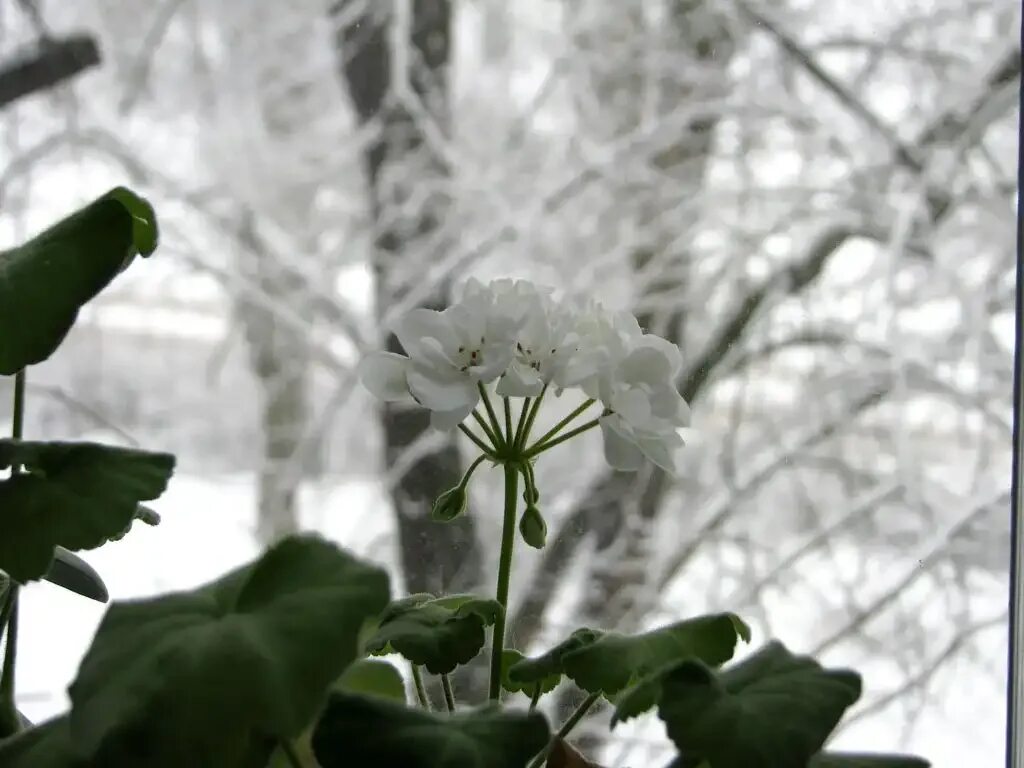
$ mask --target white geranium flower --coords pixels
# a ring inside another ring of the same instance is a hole
[[[587,396],[596,400],[602,400],[606,388],[605,381],[617,363],[627,356],[631,344],[644,335],[635,317],[627,312],[611,312],[598,303],[593,301],[586,304],[577,314],[574,333],[576,344],[575,352],[567,363],[564,378],[566,386],[576,386],[582,389]]]
[[[528,295],[528,285],[499,280],[489,287],[471,279],[467,284],[461,300],[441,312],[417,308],[404,317],[394,331],[407,355],[384,352],[373,353],[365,358],[361,366],[361,379],[370,391],[385,400],[400,401],[409,396],[431,412],[432,424],[439,429],[450,429],[458,425],[473,411],[479,399],[479,384],[493,381],[507,368],[512,358],[515,335],[523,324],[526,308],[523,297]]]
[[[559,390],[567,385],[568,366],[577,353],[576,317],[570,308],[555,301],[548,291],[538,291],[529,301],[525,322],[517,337],[511,362],[508,368],[499,380],[496,391],[498,395],[508,397],[535,397],[540,395],[545,385],[554,383]]]
[[[646,334],[631,339],[629,351],[604,375],[597,377],[600,398],[608,412],[600,418],[606,459],[616,469],[631,471],[639,469],[645,457],[669,472],[675,472],[674,451],[683,443],[679,430],[689,424],[689,408],[674,384],[683,363],[677,346],[657,336]]]

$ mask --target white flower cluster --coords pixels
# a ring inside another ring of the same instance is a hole
[[[576,304],[554,300],[553,291],[527,282],[504,279],[485,284],[469,279],[460,300],[441,312],[423,309],[412,310],[394,331],[407,355],[376,351],[363,360],[360,373],[364,385],[382,400],[415,402],[431,411],[432,426],[445,430],[458,426],[474,411],[481,397],[480,386],[496,382],[495,391],[501,397],[538,397],[547,386],[557,394],[574,387],[605,407],[600,419],[606,459],[612,467],[630,472],[640,468],[645,457],[669,471],[675,470],[674,455],[682,440],[679,430],[689,424],[689,408],[674,385],[682,364],[679,348],[664,339],[644,332],[632,314],[611,312],[595,302]]]

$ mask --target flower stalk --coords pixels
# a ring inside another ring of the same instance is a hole
[[[493,629],[490,667],[489,700],[499,700],[501,687],[501,664],[504,640],[510,576],[516,529],[517,493],[520,468],[515,464],[507,462],[504,466],[504,512],[496,591],[496,600],[501,606],[502,610],[498,613]]]

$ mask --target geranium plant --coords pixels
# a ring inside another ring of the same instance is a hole
[[[0,570],[3,574],[0,625],[6,637],[0,688],[0,765],[5,768],[337,766],[388,768],[502,768],[596,766],[565,741],[574,727],[602,696],[613,704],[610,726],[655,709],[676,749],[675,768],[917,768],[928,764],[920,758],[821,751],[843,714],[860,696],[861,680],[852,670],[827,669],[773,641],[729,667],[739,642],[751,642],[750,628],[732,612],[690,617],[634,635],[583,627],[533,658],[506,646],[505,619],[515,540],[542,549],[547,535],[533,466],[544,454],[590,430],[600,429],[607,463],[619,470],[636,471],[649,461],[673,473],[690,411],[674,386],[682,361],[676,346],[641,329],[631,314],[610,312],[595,302],[574,303],[525,281],[468,282],[459,300],[443,311],[413,310],[395,329],[406,354],[374,353],[361,366],[362,381],[380,398],[428,409],[435,428],[462,431],[478,452],[458,485],[439,496],[430,514],[442,525],[468,512],[468,484],[484,462],[503,468],[504,501],[495,594],[391,596],[387,574],[316,535],[289,536],[252,563],[198,589],[110,606],[69,690],[71,711],[41,725],[29,725],[14,707],[18,586],[43,577],[95,599],[107,598],[101,577],[71,553],[119,539],[136,519],[159,522],[142,503],[160,496],[173,472],[173,456],[88,443],[29,442],[23,436],[25,368],[54,354],[80,308],[132,261],[156,248],[156,219],[147,202],[128,190],[116,189],[23,246],[0,254],[0,374],[15,376],[13,438],[0,440],[0,466],[11,474],[0,482]],[[483,652],[490,634],[487,701],[457,703],[448,676]],[[567,678],[589,695],[553,734],[537,703]],[[542,401],[568,399],[565,417],[542,433],[536,422]],[[407,702],[402,675],[386,657],[398,655],[409,663],[418,707]],[[423,674],[440,677],[446,712],[432,712]]]

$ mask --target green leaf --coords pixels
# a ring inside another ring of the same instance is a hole
[[[533,662],[547,661],[536,669],[518,664],[510,670],[510,678],[518,683],[537,680],[538,668],[548,675],[561,670],[583,690],[612,695],[637,682],[644,676],[687,658],[695,658],[714,667],[732,658],[738,638],[749,640],[751,630],[737,617],[729,612],[690,619],[633,636],[610,632],[593,635],[593,630],[578,630],[564,643]]]
[[[83,550],[97,547],[122,534],[131,526],[140,501],[155,499],[162,494],[173,471],[175,460],[172,455],[88,443],[26,442],[2,439],[0,443],[0,469],[23,464],[28,472],[0,481],[0,568],[21,583],[42,577],[50,570],[56,545],[71,550]]]
[[[375,633],[366,644],[367,652],[376,655],[397,652],[413,663],[424,666],[433,674],[448,673],[471,660],[479,653],[485,642],[485,627],[493,624],[502,609],[495,600],[477,598],[471,595],[456,595],[447,597],[424,600],[417,596],[393,603],[385,612]]]
[[[351,768],[355,766],[372,766],[376,768],[521,768],[546,745],[550,733],[543,715],[501,710],[497,706],[449,715],[440,715],[412,709],[384,700],[334,693],[314,730],[312,743],[315,755],[322,768]]]
[[[405,685],[401,675],[393,665],[385,661],[373,659],[359,659],[349,666],[335,684],[332,689],[352,693],[380,697],[402,702],[406,701]]]
[[[859,697],[861,689],[860,676],[848,670],[826,670],[810,657],[792,655],[781,643],[773,642],[728,670],[717,673],[700,661],[683,661],[662,676],[659,716],[665,722],[668,734],[680,752],[690,760],[703,758],[715,768],[775,768],[779,766],[805,766],[820,749],[845,712]]]
[[[501,675],[502,688],[510,692],[522,692],[531,697],[537,683],[518,683],[511,680],[509,676],[509,671],[512,666],[525,660],[524,655],[515,649],[504,649],[502,654]],[[561,680],[561,674],[556,673],[540,680],[541,693],[545,694],[554,690]]]
[[[53,354],[73,325],[80,308],[94,297],[139,254],[147,256],[155,250],[158,236],[155,216],[149,202],[120,186],[64,219],[21,246],[0,253],[0,375],[12,375],[29,365],[41,362]]]
[[[69,730],[67,716],[62,716],[23,731],[11,738],[0,741],[0,764],[5,768],[87,768],[84,764],[74,759]]]
[[[70,730],[78,755],[99,765],[164,767],[265,765],[276,739],[297,737],[314,718],[328,690],[357,655],[361,626],[387,606],[388,578],[381,569],[364,564],[318,536],[306,535],[284,539],[256,561],[196,590],[141,601],[113,604],[104,618],[69,690],[72,707]]]
[[[511,683],[521,685],[533,684],[555,675],[561,676],[564,670],[564,657],[577,650],[592,644],[603,635],[602,631],[586,628],[578,628],[567,638],[544,654],[536,657],[527,658],[512,665],[509,669],[508,677]]]
[[[62,547],[55,547],[54,558],[43,579],[84,597],[105,603],[109,598],[109,593],[101,577],[87,562]]]
[[[808,764],[808,768],[929,768],[930,764],[928,761],[916,756],[890,754],[823,752],[814,756]]]

